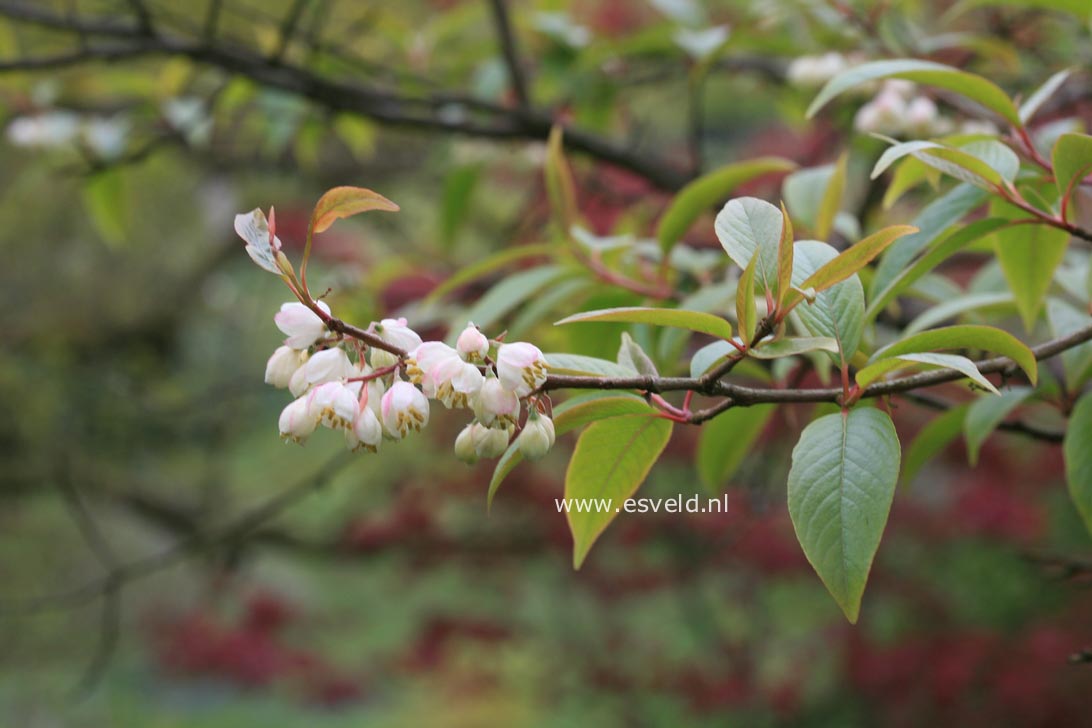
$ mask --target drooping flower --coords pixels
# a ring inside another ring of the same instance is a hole
[[[286,336],[285,345],[297,349],[306,349],[325,335],[326,331],[325,325],[318,315],[306,306],[298,302],[290,302],[282,305],[280,311],[274,316],[274,321],[277,326]],[[316,305],[328,315],[331,313],[329,306],[320,300]]]
[[[426,396],[435,397],[436,383],[428,373],[438,365],[446,360],[459,358],[457,351],[443,342],[435,341],[431,341],[420,344],[410,351],[406,371],[408,377],[413,383],[421,385],[425,392]]]
[[[307,360],[307,351],[297,350],[287,346],[281,346],[276,349],[267,362],[264,381],[268,384],[281,389],[288,387],[293,376]]]
[[[517,342],[509,344],[503,344],[498,348],[497,374],[504,387],[514,392],[519,397],[525,397],[543,384],[546,379],[547,363],[541,351],[534,345],[524,342]]]
[[[491,375],[483,383],[475,403],[474,411],[478,419],[485,425],[491,425],[498,418],[506,423],[514,424],[519,416],[520,402],[515,392],[505,388],[501,381]]]
[[[848,67],[848,61],[842,54],[835,52],[830,52],[817,56],[799,56],[791,62],[787,71],[786,76],[790,83],[795,86],[805,88],[812,88],[821,86]]]
[[[317,428],[318,418],[311,416],[307,397],[301,397],[296,399],[284,408],[279,418],[279,430],[282,437],[286,440],[298,443],[302,443]]]
[[[435,390],[435,396],[447,407],[468,407],[471,399],[477,395],[485,379],[476,365],[466,362],[456,356],[443,359],[436,364],[426,373],[425,378]]]
[[[544,456],[554,444],[555,438],[555,430],[552,420],[544,415],[540,415],[533,407],[530,414],[518,439],[519,449],[523,456],[529,460],[535,460]]]
[[[335,381],[322,384],[312,390],[308,397],[309,414],[318,419],[319,423],[330,428],[347,428],[352,426],[359,413],[359,405],[357,395],[349,388],[339,381]]]
[[[475,463],[478,459],[473,439],[473,434],[476,423],[472,423],[463,428],[455,440],[454,449],[455,454],[458,459],[469,464]]]
[[[365,406],[360,408],[359,414],[352,427],[345,430],[347,445],[354,451],[362,448],[372,452],[376,452],[383,438],[383,428],[374,411],[369,407]]]
[[[373,330],[383,341],[410,352],[422,344],[422,340],[418,334],[407,326],[407,320],[403,317],[398,319],[384,319],[377,324],[373,324]]]
[[[489,427],[478,423],[473,423],[470,435],[476,455],[480,458],[496,458],[503,454],[507,449],[509,443],[510,433],[508,428]]]
[[[429,404],[424,394],[409,382],[396,381],[383,396],[381,402],[382,423],[388,434],[395,439],[402,439],[411,431],[418,431],[427,424],[429,416]]]
[[[460,334],[456,342],[456,350],[465,361],[475,363],[482,363],[488,354],[490,346],[488,338],[471,322]]]
[[[311,386],[346,379],[355,375],[357,371],[344,350],[339,347],[335,347],[318,352],[311,356],[304,366],[306,382]]]

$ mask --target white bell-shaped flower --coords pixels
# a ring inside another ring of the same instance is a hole
[[[535,460],[541,458],[548,452],[555,442],[555,430],[552,420],[532,409],[530,414],[518,439],[518,444],[521,454],[529,460]]]
[[[509,443],[510,433],[508,428],[489,427],[476,422],[472,427],[470,436],[477,457],[489,459],[498,457],[506,451]]]
[[[514,392],[520,398],[526,396],[541,386],[546,380],[547,363],[541,351],[534,345],[524,342],[517,342],[509,344],[503,344],[498,348],[497,374],[504,387]]]
[[[357,371],[344,350],[340,346],[320,351],[311,356],[304,366],[306,380],[308,385],[313,386],[329,382],[343,380],[355,375]]]
[[[472,423],[463,428],[455,440],[454,449],[455,454],[458,459],[469,464],[475,463],[478,459],[473,439],[473,434],[476,423]]]
[[[479,421],[486,425],[492,425],[495,420],[499,419],[506,423],[514,424],[518,418],[520,409],[520,402],[514,391],[505,388],[499,379],[490,376],[483,382],[479,394],[474,403],[474,411]]]
[[[300,397],[285,407],[279,418],[279,430],[282,437],[286,440],[301,443],[317,428],[318,418],[311,415],[307,397]]]
[[[267,362],[264,379],[266,383],[281,389],[288,387],[293,376],[307,360],[307,351],[297,350],[287,346],[281,346],[276,349]]]
[[[490,346],[489,339],[471,322],[460,334],[456,342],[456,350],[463,360],[474,363],[482,363],[488,354]]]
[[[352,426],[359,413],[359,405],[357,396],[353,391],[340,382],[335,381],[322,384],[313,389],[308,396],[310,416],[317,418],[320,424],[332,428],[347,428]]]
[[[361,407],[357,417],[352,427],[345,429],[347,445],[354,451],[362,448],[371,452],[376,452],[383,438],[383,428],[374,411],[369,406]]]
[[[381,417],[382,423],[388,434],[395,439],[402,439],[412,431],[418,431],[428,423],[429,409],[428,401],[424,394],[409,382],[396,381],[382,397],[381,404]]]
[[[372,330],[384,341],[407,351],[411,351],[421,345],[422,339],[417,333],[407,326],[407,320],[403,317],[398,319],[384,319],[377,324],[373,324]]]
[[[274,321],[277,326],[287,337],[284,343],[291,348],[300,349],[306,349],[324,336],[326,332],[325,324],[311,309],[299,302],[290,302],[282,305],[280,310],[274,317]],[[329,306],[320,300],[316,305],[327,314],[331,313]]]

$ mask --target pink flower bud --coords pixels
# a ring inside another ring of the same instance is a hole
[[[504,387],[514,392],[519,397],[526,396],[545,383],[547,364],[541,351],[531,343],[518,342],[509,344],[502,344],[498,349],[497,374]]]
[[[483,362],[489,351],[490,346],[488,338],[471,322],[459,336],[456,343],[456,349],[464,361],[478,363]]]
[[[429,409],[428,401],[421,391],[408,382],[396,381],[383,396],[381,402],[382,423],[388,434],[395,439],[402,439],[411,431],[418,431],[428,423]]]
[[[281,389],[288,387],[292,377],[308,358],[306,352],[294,349],[287,346],[282,346],[277,348],[267,362],[264,379],[266,383]]]
[[[287,337],[284,343],[291,348],[300,349],[305,349],[324,336],[326,332],[325,324],[311,309],[298,302],[290,302],[282,305],[280,310],[274,317],[274,321],[277,326]],[[330,309],[324,302],[318,301],[317,306],[326,313],[330,315]]]
[[[316,417],[311,416],[307,397],[302,397],[295,400],[285,407],[279,418],[279,430],[282,437],[286,440],[301,443],[316,429],[318,422]]]

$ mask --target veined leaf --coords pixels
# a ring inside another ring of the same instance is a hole
[[[1001,393],[999,397],[981,397],[969,406],[963,426],[969,461],[972,466],[976,465],[981,447],[985,441],[1013,410],[1028,398],[1034,391],[1028,387],[1014,387]]]
[[[459,316],[459,322],[471,321],[483,328],[487,328],[508,314],[545,287],[562,279],[580,274],[568,268],[557,265],[544,265],[514,273],[501,280],[487,292],[463,315]],[[457,336],[463,323],[459,323],[459,327],[453,328],[452,335]]]
[[[555,433],[558,437],[587,424],[604,419],[629,415],[655,415],[655,410],[642,398],[629,393],[614,391],[593,391],[576,395],[553,408],[553,419]],[[487,498],[487,507],[491,507],[493,499],[500,486],[509,473],[524,460],[517,441],[513,441],[497,463],[489,487]]]
[[[730,339],[732,335],[731,326],[727,320],[709,313],[671,309],[644,307],[623,307],[578,313],[556,322],[555,325],[585,322],[614,322],[637,323],[681,328],[703,333],[723,339]]]
[[[717,215],[715,221],[715,232],[721,244],[730,257],[741,269],[745,269],[752,259],[757,256],[755,279],[760,285],[760,290],[773,292],[778,278],[778,252],[783,226],[782,213],[780,209],[761,199],[746,197],[730,200]]]
[[[926,310],[908,324],[902,333],[907,336],[929,329],[941,323],[971,312],[991,312],[1015,310],[1016,306],[1015,299],[1010,292],[1001,293],[974,293],[958,295],[946,299],[941,303]]]
[[[839,342],[841,356],[848,362],[859,346],[863,331],[864,293],[859,277],[853,274],[846,279],[816,294],[813,302],[796,306],[792,313],[811,336],[833,338]],[[831,261],[838,257],[837,251],[825,243],[814,241],[801,241],[795,244],[793,281],[794,289],[789,295],[789,300],[801,295],[796,289],[804,289],[803,282]]]
[[[974,325],[959,325],[925,331],[911,336],[887,346],[873,354],[869,361],[873,362],[903,354],[953,349],[979,349],[1003,355],[1011,359],[1024,370],[1033,385],[1037,380],[1037,364],[1034,354],[1027,346],[1007,332],[993,327]]]
[[[946,89],[964,96],[993,111],[1015,126],[1021,126],[1019,114],[1014,104],[1004,91],[988,79],[938,63],[908,59],[869,62],[853,67],[839,74],[826,84],[806,111],[809,118],[836,96],[852,88],[868,82],[885,78],[898,78]]]
[[[1085,394],[1077,402],[1069,417],[1063,446],[1068,490],[1071,498],[1088,530],[1092,534],[1092,446],[1092,394]]]
[[[746,407],[733,407],[703,425],[699,439],[696,457],[696,465],[700,479],[708,492],[716,493],[722,484],[734,474],[761,434],[776,409],[776,405],[765,404]]]
[[[545,256],[556,251],[556,246],[549,244],[533,244],[511,248],[503,249],[469,265],[462,267],[430,292],[423,300],[423,304],[432,304],[447,294],[472,281],[501,269],[510,264],[527,258]]]
[[[789,160],[775,157],[764,157],[730,164],[690,182],[674,198],[661,218],[657,230],[657,238],[662,249],[666,255],[701,214],[722,200],[726,199],[737,186],[765,174],[790,171],[797,165]]]
[[[1092,375],[1092,340],[1063,352],[1061,356],[1067,389],[1071,391],[1078,391]],[[1061,299],[1052,298],[1047,301],[1047,314],[1052,335],[1057,338],[1069,335],[1089,324],[1092,320],[1087,313],[1083,313]]]
[[[624,501],[635,493],[666,446],[672,431],[673,423],[665,418],[654,416],[628,416],[596,421],[585,430],[578,441],[566,473],[565,496],[571,505],[567,517],[574,541],[573,567],[579,569],[593,544],[622,508]],[[580,512],[575,506],[579,499],[605,499],[610,504],[602,512],[594,508]]]
[[[859,407],[846,413],[829,414],[816,420],[806,427],[793,451],[788,483],[788,508],[795,531],[806,556],[851,623],[856,623],[867,578],[887,520],[899,476],[900,446],[894,426],[886,413],[874,408]]]
[[[400,209],[398,205],[381,195],[369,189],[349,186],[340,186],[328,190],[316,203],[311,216],[311,229],[316,233],[323,233],[338,219],[349,217],[367,211],[378,210],[395,212]]]
[[[924,365],[931,368],[935,367],[951,369],[961,373],[987,390],[995,394],[1000,394],[992,383],[982,375],[970,359],[957,355],[933,353],[918,353],[914,354],[906,354],[880,359],[858,371],[855,377],[856,384],[863,389],[892,371],[916,365]]]

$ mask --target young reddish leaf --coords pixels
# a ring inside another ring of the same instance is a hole
[[[750,344],[755,335],[757,314],[755,300],[755,287],[754,282],[756,262],[758,257],[757,250],[755,255],[745,269],[738,282],[736,296],[736,309],[739,334],[745,345]]]
[[[777,292],[776,307],[780,307],[791,288],[791,283],[793,264],[794,233],[790,217],[783,200],[781,206],[783,224],[778,248],[777,271],[778,287]]]
[[[396,211],[400,209],[398,205],[381,195],[369,189],[347,186],[331,188],[317,202],[311,216],[311,228],[314,233],[324,232],[338,219],[347,217],[371,210]]]

